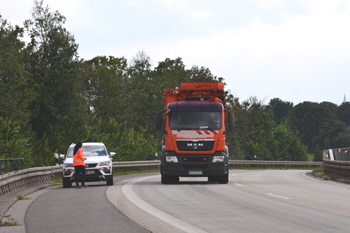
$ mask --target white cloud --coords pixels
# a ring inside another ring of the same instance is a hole
[[[193,14],[194,19],[204,19],[209,17],[213,15],[213,12],[205,11],[207,12],[201,12],[193,11],[192,16]]]

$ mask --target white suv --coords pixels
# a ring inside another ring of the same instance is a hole
[[[83,145],[83,149],[84,157],[86,157],[85,163],[86,165],[86,182],[93,181],[106,181],[108,185],[113,185],[113,169],[112,158],[116,153],[112,152],[111,151],[109,155],[105,146],[102,142],[84,142]],[[75,144],[74,143],[69,146],[66,156],[62,154],[59,157],[57,153],[55,156],[58,160],[58,157],[63,160],[62,169],[63,167],[63,187],[67,188],[72,186],[72,182],[75,182],[74,176],[75,170],[72,164],[73,162],[73,152]]]

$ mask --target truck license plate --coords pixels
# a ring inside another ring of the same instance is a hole
[[[189,171],[189,175],[201,175],[204,173],[201,171]]]
[[[93,171],[86,171],[87,176],[88,175],[91,174],[95,174],[95,172]]]

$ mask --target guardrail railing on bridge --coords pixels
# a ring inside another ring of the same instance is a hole
[[[5,174],[0,174],[0,198],[14,191],[28,186],[40,184],[46,184],[51,182],[50,175],[56,173],[61,173],[62,169],[61,165],[55,165],[57,166],[40,167],[25,169],[17,171],[13,171]],[[310,162],[288,161],[266,161],[244,160],[230,160],[230,168],[240,167],[259,167],[274,166],[295,167],[301,166],[303,167],[308,166],[306,167],[322,166],[322,162]],[[149,169],[159,169],[160,161],[155,160],[153,161],[135,161],[117,162],[113,162],[113,166],[114,170],[118,170],[118,168],[123,168],[128,170]]]
[[[336,149],[332,149],[324,150],[323,153],[323,157],[325,169],[324,173],[328,176],[335,178],[333,179],[342,178],[350,178],[350,148],[338,148]]]

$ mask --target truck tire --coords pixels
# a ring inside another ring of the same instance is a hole
[[[217,177],[215,176],[208,176],[208,182],[217,182]]]
[[[162,173],[161,178],[161,183],[164,184],[170,184],[171,182],[171,177],[167,175],[163,175]]]
[[[179,176],[175,176],[163,175],[162,173],[161,178],[161,183],[164,184],[176,183],[179,182]]]
[[[228,171],[225,175],[219,176],[218,176],[217,180],[219,183],[220,184],[227,184],[229,181],[229,175]]]
[[[106,176],[106,181],[107,185],[112,186],[114,183],[113,179],[113,175],[108,175],[110,176]]]
[[[63,181],[63,188],[68,188],[72,187],[72,183],[70,179],[70,177],[66,178],[64,176]]]

